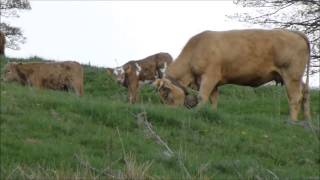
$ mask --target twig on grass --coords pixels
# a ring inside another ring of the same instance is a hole
[[[191,176],[183,162],[180,156],[171,149],[165,141],[163,141],[161,137],[152,129],[152,125],[147,119],[147,114],[145,111],[133,116],[137,117],[136,118],[138,126],[143,129],[146,136],[154,140],[157,144],[161,145],[166,149],[165,154],[166,155],[170,158],[174,157],[175,156],[177,157],[179,166],[181,167],[187,176],[187,179],[191,179]]]
[[[137,164],[137,163],[134,157],[130,152],[127,154],[125,149],[123,141],[121,137],[119,130],[117,126],[117,131],[122,148],[123,156],[123,158],[125,162],[125,167],[124,171],[119,173],[118,175],[118,179],[124,180],[129,179],[134,179],[132,180],[138,179],[136,180],[152,179],[152,177],[148,175],[148,171],[152,165],[152,162],[148,162],[141,164]]]
[[[171,149],[161,138],[152,128],[152,124],[147,121],[146,112],[143,112],[136,115],[138,126],[144,128],[144,131],[146,135],[154,140],[155,140],[156,143],[163,146],[167,151],[168,152],[170,157],[174,156],[174,152]]]
[[[275,173],[268,169],[265,169],[266,171],[272,175],[275,179],[279,180],[279,178]]]
[[[118,163],[121,159],[122,161],[122,157],[113,162],[111,162],[111,164],[107,167],[102,170],[101,171],[99,175],[98,176],[98,177],[102,175],[104,174],[102,173],[109,172],[109,175],[110,173],[111,175],[110,171],[111,173],[112,171],[111,167],[116,163]],[[115,174],[117,173],[113,172],[112,174]],[[118,177],[116,175],[113,176]]]
[[[10,178],[14,173],[16,171],[21,167],[19,166],[17,166],[17,167],[13,169],[9,175],[8,175],[6,179],[10,179]]]
[[[91,166],[88,162],[83,160],[76,154],[74,156],[76,159],[80,164],[82,166],[88,169],[89,169],[97,174],[108,176],[115,179],[117,177],[112,174],[106,171],[106,169],[102,171],[101,171],[96,168]]]
[[[119,138],[122,148],[123,154],[124,159],[126,156],[125,147],[124,149],[124,144],[120,135],[120,133],[118,127],[116,127]]]

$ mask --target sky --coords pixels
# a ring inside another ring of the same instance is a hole
[[[27,39],[25,44],[21,45],[21,50],[17,51],[6,49],[6,54],[11,57],[25,57],[38,56],[47,59],[59,61],[72,60],[85,64],[106,67],[115,67],[123,64],[130,60],[138,60],[153,54],[160,52],[169,52],[175,59],[190,37],[205,30],[214,30],[218,31],[223,30],[253,28],[262,28],[257,25],[252,25],[243,23],[227,18],[226,15],[232,15],[238,13],[251,11],[251,9],[243,9],[236,5],[231,1],[49,1],[30,1],[32,9],[29,11],[22,11],[19,18],[3,19],[15,26],[21,27]],[[314,85],[319,87],[319,77],[315,77],[311,80]]]

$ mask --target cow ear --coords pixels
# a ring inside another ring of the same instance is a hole
[[[158,89],[158,88],[160,84],[160,79],[157,79],[151,84]]]
[[[159,89],[164,88],[162,87],[166,87],[166,82],[162,80],[163,81],[160,81]]]

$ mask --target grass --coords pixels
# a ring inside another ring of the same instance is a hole
[[[159,97],[149,85],[142,88],[140,96],[140,102],[134,105],[128,104],[126,98],[126,89],[117,84],[112,78],[108,77],[102,68],[84,65],[85,73],[85,95],[80,98],[72,93],[38,89],[30,87],[24,87],[14,83],[7,83],[1,82],[1,109],[0,132],[1,136],[0,147],[1,162],[0,167],[0,179],[131,179],[211,179],[320,179],[320,152],[319,141],[314,133],[301,127],[288,125],[284,123],[288,118],[288,106],[284,87],[267,86],[256,89],[229,85],[221,88],[219,97],[218,110],[214,113],[208,106],[201,109],[172,108],[160,103]],[[152,128],[157,134],[174,152],[174,156],[169,156],[166,148],[149,135],[137,123],[136,115],[142,112],[146,112],[148,121],[152,124]],[[311,94],[312,123],[319,128],[320,106],[320,98],[319,91],[313,90]],[[8,59],[0,57],[1,70],[6,61],[18,61],[18,59]],[[42,58],[30,58],[23,61],[38,61]]]

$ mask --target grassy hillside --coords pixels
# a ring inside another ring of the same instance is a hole
[[[284,87],[261,87],[256,89],[236,86],[225,86],[221,88],[218,107],[218,111],[214,112],[208,107],[201,109],[172,108],[161,104],[159,98],[151,87],[146,86],[142,90],[140,103],[133,105],[128,104],[126,100],[126,89],[120,86],[111,78],[106,75],[103,69],[95,67],[85,66],[85,96],[80,98],[72,93],[36,89],[31,87],[25,87],[12,83],[1,83],[1,125],[0,130],[1,136],[0,165],[1,179],[95,179],[184,179],[188,178],[197,179],[320,179],[320,145],[315,134],[305,128],[284,124],[288,117],[288,107]],[[319,91],[311,91],[312,124],[319,127],[320,105],[320,98]],[[136,116],[145,111],[148,122],[152,123],[151,130],[147,128],[147,124]],[[1,70],[8,59],[1,57]],[[28,61],[42,60],[37,58]]]

